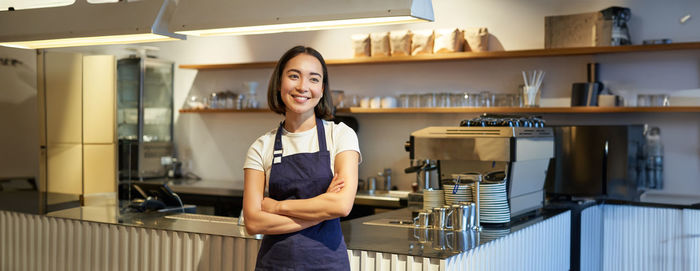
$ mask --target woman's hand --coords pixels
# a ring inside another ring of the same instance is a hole
[[[340,192],[340,191],[344,186],[345,184],[344,179],[343,179],[336,173],[333,178],[327,190],[327,193],[333,193]]]
[[[261,204],[262,206],[262,211],[269,213],[276,214],[278,214],[277,213],[279,209],[279,203],[278,201],[268,197],[264,197]]]

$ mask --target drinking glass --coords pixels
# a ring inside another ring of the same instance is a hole
[[[481,98],[479,93],[465,93],[465,99],[469,107],[478,107],[482,106]]]
[[[524,86],[523,89],[523,103],[525,107],[539,107],[540,93],[539,89],[535,86]]]
[[[651,106],[660,107],[670,106],[668,95],[662,94],[658,94],[654,95],[650,95],[650,104]]]
[[[443,92],[437,94],[437,107],[451,107],[450,100],[450,94],[448,93]]]
[[[363,98],[359,95],[346,95],[345,98],[344,104],[348,107],[360,107],[361,103],[361,98]]]
[[[516,99],[520,99],[516,94],[508,93],[510,94],[505,94],[507,98],[505,98],[509,101],[509,105],[507,106],[514,107],[519,107],[520,105],[518,100]]]
[[[512,95],[514,96],[513,101],[513,106],[516,107],[523,107],[524,105],[522,92],[518,92],[518,93]]]
[[[398,102],[400,107],[402,108],[406,108],[411,107],[410,104],[409,94],[399,94],[399,98]]]
[[[438,96],[434,93],[425,93],[421,95],[420,104],[421,107],[436,107],[436,96]]]
[[[494,106],[494,95],[492,94],[488,91],[481,91],[479,95],[481,103],[481,105],[479,106],[485,107],[489,107]]]
[[[494,106],[499,107],[510,107],[512,104],[511,97],[506,94],[498,93],[500,94],[494,94]]]
[[[651,106],[651,95],[643,94],[638,94],[637,97],[637,106],[640,107],[646,107]]]
[[[461,93],[451,93],[450,96],[450,103],[451,107],[462,107],[463,105],[463,94]]]
[[[421,103],[420,98],[421,98],[420,94],[409,94],[409,99],[408,97],[409,106],[407,107],[417,108],[421,106]]]

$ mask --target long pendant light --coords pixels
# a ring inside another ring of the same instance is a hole
[[[170,25],[169,29],[179,34],[202,36],[259,34],[282,32],[315,30],[374,25],[434,21],[433,9],[431,0],[257,0],[253,1],[241,0],[180,0]]]
[[[185,39],[186,35],[208,36],[221,35],[241,35],[340,28],[346,27],[433,21],[434,17],[431,0],[225,0],[128,0],[111,3],[90,4],[85,0],[77,0],[74,4],[66,6],[8,11],[0,11],[0,45],[13,47],[33,49],[76,46],[149,42]]]
[[[186,36],[168,31],[168,23],[176,6],[175,0],[157,0],[123,1],[112,3],[91,4],[84,0],[77,0],[71,5],[65,6],[6,11],[0,11],[0,45],[12,47],[33,49],[76,46],[149,42],[186,39]]]

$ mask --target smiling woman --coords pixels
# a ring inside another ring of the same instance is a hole
[[[332,106],[327,68],[324,60],[318,51],[308,47],[298,46],[286,52],[279,60],[270,79],[270,83],[268,87],[268,103],[271,110],[282,115],[286,115],[287,109],[294,108],[299,103],[288,101],[284,101],[283,98],[289,98],[290,94],[298,95],[301,99],[310,98],[314,98],[308,105],[313,105],[314,111],[309,113],[313,113],[323,119],[331,118]],[[292,93],[295,88],[299,89],[299,93]],[[302,93],[308,90],[310,93]],[[308,96],[312,94],[316,97]]]
[[[361,159],[357,135],[346,125],[323,120],[330,118],[332,105],[326,64],[320,53],[309,47],[297,46],[286,52],[277,63],[268,88],[268,103],[272,111],[284,115],[285,119],[277,128],[263,135],[250,146],[244,166],[245,184],[243,205],[246,228],[249,234],[265,234],[257,257],[256,270],[350,270],[346,246],[340,227],[339,217],[347,216],[351,211],[357,188],[358,165]]]

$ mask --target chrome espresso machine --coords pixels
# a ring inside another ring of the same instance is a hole
[[[405,172],[418,172],[418,176],[423,176],[419,190],[430,189],[440,189],[434,178],[438,176],[438,181],[452,179],[453,174],[477,172],[483,175],[499,171],[504,173],[507,195],[511,218],[535,211],[543,207],[544,195],[544,186],[549,163],[554,154],[554,138],[552,129],[544,126],[544,121],[538,118],[510,116],[493,116],[485,115],[474,119],[462,121],[459,127],[428,127],[412,132],[405,149],[410,153],[412,167]]]

